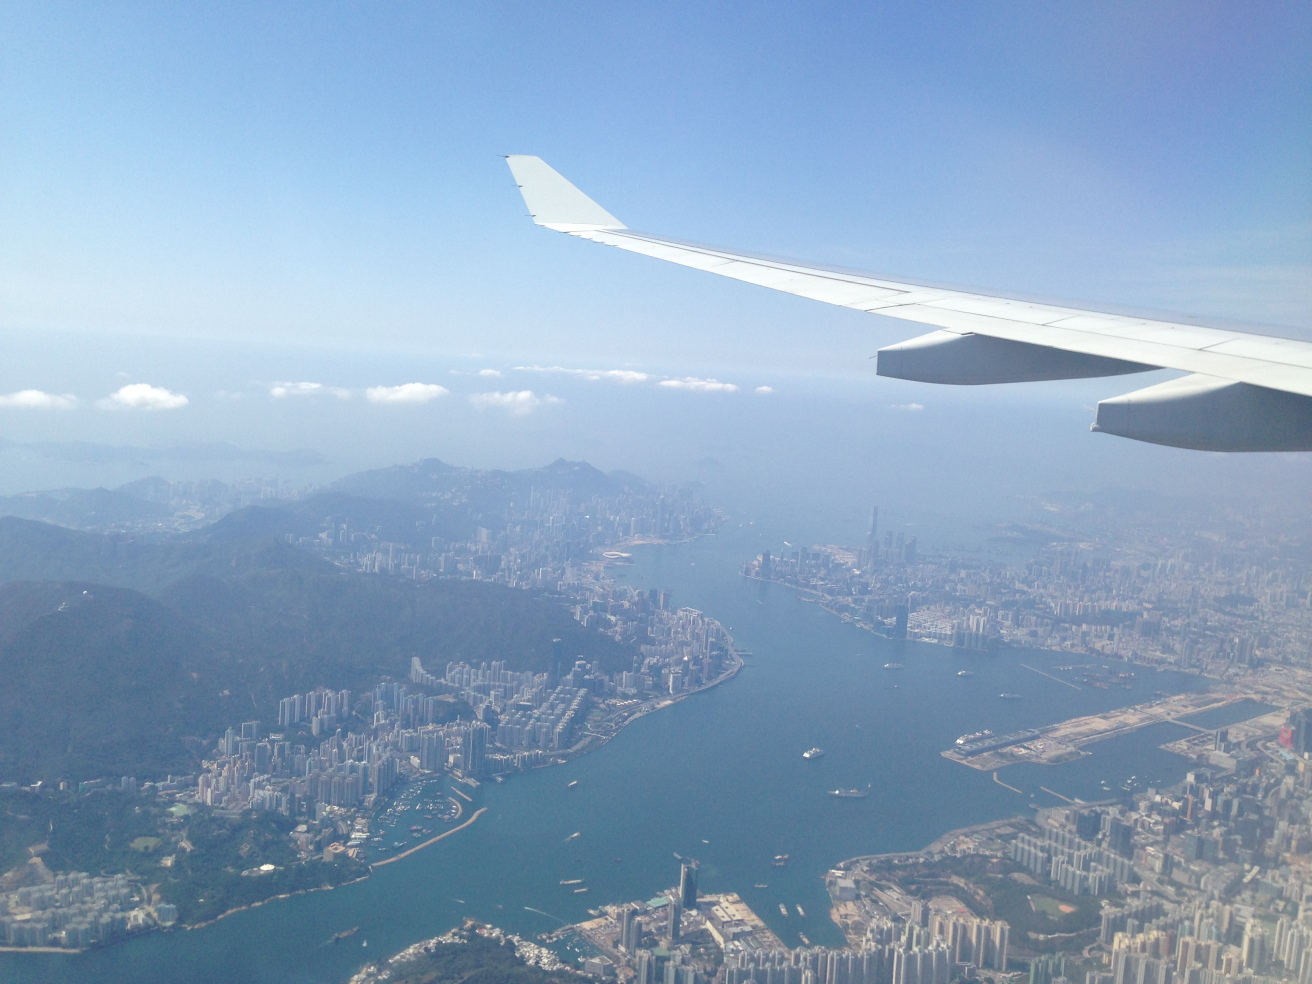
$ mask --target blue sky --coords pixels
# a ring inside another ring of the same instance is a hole
[[[74,413],[0,412],[0,434],[14,438],[63,436],[124,442],[221,437],[251,443],[259,416],[233,410],[232,393],[268,401],[274,382],[309,379],[353,391],[420,380],[477,395],[450,370],[500,369],[502,390],[546,392],[540,380],[511,377],[515,365],[615,368],[736,380],[741,400],[760,383],[821,394],[834,378],[861,381],[840,398],[883,409],[917,400],[1084,408],[1118,383],[949,395],[870,378],[869,354],[920,329],[720,280],[557,236],[531,226],[499,154],[538,153],[633,228],[869,270],[1035,295],[1312,329],[1312,8],[1302,4],[1078,3],[67,4],[3,3],[0,69],[0,328],[13,355],[0,369],[0,393],[32,388],[79,397]],[[95,407],[127,379],[188,394],[189,406],[147,417]]]

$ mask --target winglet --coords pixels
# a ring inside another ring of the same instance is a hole
[[[574,232],[607,229],[622,229],[626,227],[538,157],[526,155],[508,155],[506,159],[527,206],[536,224],[561,232]]]

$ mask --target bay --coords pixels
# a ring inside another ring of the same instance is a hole
[[[623,583],[672,589],[675,605],[695,607],[721,620],[751,657],[735,679],[635,722],[604,748],[568,764],[482,785],[467,810],[488,808],[474,825],[352,886],[288,898],[230,916],[200,930],[158,933],[81,954],[0,954],[0,981],[99,982],[344,982],[363,962],[378,960],[471,916],[529,936],[584,917],[593,906],[650,897],[678,881],[678,856],[697,858],[704,892],[737,891],[790,947],[804,934],[815,944],[841,945],[841,936],[828,918],[822,875],[835,862],[854,855],[919,849],[947,830],[1060,802],[1039,788],[1091,800],[1106,796],[1102,782],[1178,782],[1188,764],[1156,747],[1184,730],[1166,724],[1092,746],[1093,755],[1060,767],[1016,766],[1001,775],[1017,792],[939,755],[961,734],[986,728],[1005,733],[1207,685],[1195,677],[1137,669],[1127,690],[1074,689],[1024,667],[1047,669],[1071,660],[1062,654],[1014,651],[985,656],[932,645],[884,640],[839,620],[784,586],[746,580],[736,572],[759,549],[760,533],[746,524],[690,543],[634,548],[633,564],[613,570]],[[865,799],[834,799],[826,791],[839,787],[870,788]],[[825,757],[807,762],[800,753],[813,745],[826,749]],[[330,936],[356,926],[360,931],[336,944]],[[776,854],[790,855],[785,868],[769,864]],[[999,700],[1001,692],[1020,693],[1023,700]]]

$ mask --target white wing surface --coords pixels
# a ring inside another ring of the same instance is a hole
[[[971,384],[1108,376],[1166,367],[1193,375],[1100,403],[1094,429],[1151,442],[1211,450],[1312,450],[1312,342],[1099,312],[916,284],[884,277],[850,273],[653,236],[628,229],[539,158],[515,155],[507,159],[535,223],[573,236],[807,298],[937,328],[929,334],[878,351],[879,374],[931,382]]]

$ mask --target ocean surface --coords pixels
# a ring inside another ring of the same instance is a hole
[[[1128,689],[1074,689],[1020,665],[1045,669],[1071,661],[1068,655],[1013,651],[985,656],[927,644],[887,641],[842,622],[785,587],[742,579],[737,570],[765,541],[746,523],[691,543],[635,548],[632,564],[614,568],[616,579],[642,587],[672,588],[675,605],[699,608],[729,626],[738,646],[752,653],[734,680],[635,722],[608,745],[574,762],[483,785],[466,809],[489,808],[473,826],[354,885],[285,899],[233,915],[201,930],[157,933],[80,955],[0,953],[0,980],[153,984],[229,981],[329,984],[416,941],[439,934],[468,915],[529,936],[586,917],[589,907],[650,897],[677,882],[679,856],[699,859],[701,888],[707,892],[736,891],[792,947],[803,932],[815,944],[842,945],[841,935],[828,919],[822,875],[832,864],[854,855],[918,849],[948,830],[1061,802],[1048,792],[1095,801],[1133,777],[1140,786],[1179,781],[1188,764],[1157,747],[1186,731],[1168,723],[1091,746],[1092,755],[1064,766],[1011,766],[1000,775],[1017,793],[938,754],[962,734],[989,727],[998,734],[1205,686],[1199,678],[1138,668]],[[868,798],[841,800],[825,795],[836,787],[869,788]],[[826,749],[825,757],[807,762],[800,754],[812,745]],[[357,934],[333,944],[332,934],[359,926]],[[769,863],[778,854],[790,855],[785,868]],[[1021,694],[1022,700],[999,700],[1003,691]]]

